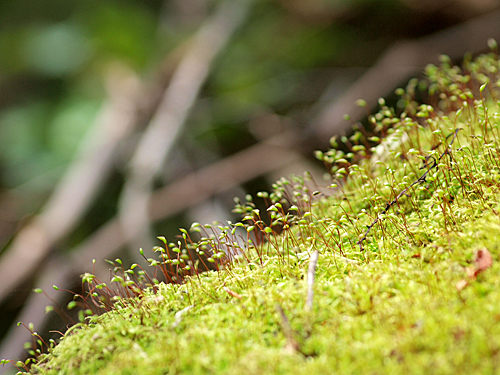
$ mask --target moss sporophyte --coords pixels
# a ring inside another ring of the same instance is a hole
[[[411,80],[406,89],[398,89],[399,103],[392,109],[381,99],[379,112],[369,117],[369,126],[357,126],[351,135],[332,140],[332,150],[315,154],[328,167],[329,188],[320,190],[307,174],[275,182],[272,193],[260,192],[257,198],[268,206],[265,211],[249,196],[244,203],[236,200],[235,211],[242,215],[241,222],[210,225],[193,224],[189,230],[181,229],[179,239],[171,243],[161,236],[162,246],[153,249],[159,257],[147,259],[153,273],[133,264],[128,270],[119,259],[112,262],[114,275],[108,286],[89,272],[82,277],[87,292],[76,296],[68,308],[81,308],[80,319],[56,344],[39,341],[30,364],[16,363],[21,371],[44,374],[127,374],[206,373],[249,374],[272,373],[406,373],[461,374],[500,372],[500,266],[498,260],[500,249],[500,80],[498,56],[494,52],[472,59],[468,57],[460,68],[443,56],[440,66],[427,66],[424,81]],[[415,94],[425,89],[426,104],[416,103]]]

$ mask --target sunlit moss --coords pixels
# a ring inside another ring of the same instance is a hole
[[[280,373],[422,373],[445,374],[496,373],[500,358],[499,292],[500,174],[500,108],[498,102],[498,59],[492,54],[467,62],[465,70],[455,67],[444,57],[442,67],[427,67],[431,105],[416,104],[409,93],[415,86],[397,92],[408,106],[401,114],[380,101],[381,110],[370,119],[373,135],[361,130],[339,140],[349,147],[315,154],[328,166],[332,187],[318,191],[307,176],[277,181],[272,192],[257,195],[267,203],[267,212],[261,212],[249,196],[245,203],[237,201],[235,210],[242,215],[242,222],[208,226],[193,224],[191,231],[181,229],[180,241],[156,248],[159,258],[148,260],[171,283],[162,283],[136,269],[122,270],[120,260],[112,262],[121,299],[111,288],[87,274],[84,281],[90,285],[90,295],[81,297],[86,308],[100,302],[105,314],[84,318],[46,355],[39,355],[32,372],[50,374],[119,374],[212,373],[243,374]],[[305,309],[309,257],[315,249],[321,254],[316,270],[315,295],[312,311]],[[472,274],[476,253],[480,249],[492,255],[493,264]],[[211,263],[212,272],[201,266],[203,262]],[[293,346],[287,331],[291,327]]]

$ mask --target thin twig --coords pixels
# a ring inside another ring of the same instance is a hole
[[[195,307],[195,305],[191,305],[179,311],[175,314],[175,321],[172,325],[172,328],[177,328],[181,322],[182,320],[183,315],[190,310]]]
[[[315,143],[313,147],[321,149],[328,146],[328,141],[332,135],[348,132],[352,127],[351,123],[343,119],[347,114],[354,123],[366,117],[366,109],[353,104],[359,99],[364,99],[369,109],[375,107],[379,98],[391,95],[397,87],[413,76],[418,76],[426,65],[439,63],[439,56],[443,54],[447,55],[454,61],[462,58],[465,53],[477,54],[487,50],[485,35],[498,40],[500,39],[500,10],[494,10],[457,25],[417,39],[409,40],[403,40],[394,44],[384,52],[374,65],[369,68],[361,77],[336,99],[330,102],[326,106],[313,121],[310,136]]]
[[[319,253],[316,249],[311,255],[308,269],[307,278],[307,292],[305,309],[307,312],[311,312],[313,307],[314,287],[315,276],[315,272],[319,256]]]
[[[233,297],[234,297],[241,300],[242,298],[242,296],[236,292],[235,292],[229,288],[227,287],[223,287],[223,290],[227,292],[227,293]]]
[[[4,299],[12,290],[32,275],[52,250],[55,243],[71,232],[85,213],[105,179],[114,166],[113,162],[119,144],[130,135],[136,123],[136,106],[138,91],[136,78],[128,72],[118,77],[114,74],[108,86],[111,100],[103,107],[101,114],[97,117],[92,130],[83,143],[75,160],[57,186],[41,213],[20,230],[10,246],[2,255],[0,262],[0,301]]]
[[[366,239],[371,230],[375,224],[379,221],[381,216],[386,214],[399,200],[403,195],[406,195],[407,191],[417,184],[420,184],[426,181],[426,178],[430,171],[437,167],[439,163],[444,156],[450,152],[449,148],[454,142],[458,133],[462,129],[458,127],[453,134],[452,141],[448,144],[443,152],[438,159],[434,159],[433,162],[423,174],[411,184],[399,193],[391,202],[387,203],[385,207],[377,216],[370,225],[367,226],[367,229],[363,236],[358,242],[359,247],[361,251],[364,251],[363,243]]]
[[[219,5],[214,12],[213,16],[206,20],[194,37],[189,47],[174,73],[157,110],[146,129],[143,133],[130,163],[130,170],[120,198],[119,206],[120,218],[128,240],[135,248],[140,245],[147,248],[152,246],[151,222],[148,210],[150,205],[153,189],[154,179],[161,170],[177,139],[199,95],[201,89],[209,74],[213,61],[224,48],[246,17],[251,0],[230,1],[226,0]]]
[[[281,305],[276,304],[276,309],[280,315],[281,321],[281,326],[283,333],[287,340],[285,348],[293,353],[297,352],[301,353],[300,346],[293,336],[293,331],[291,327],[290,323]]]

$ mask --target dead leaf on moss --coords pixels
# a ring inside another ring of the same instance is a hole
[[[468,269],[469,276],[474,279],[482,272],[492,266],[493,260],[491,253],[485,248],[476,251],[474,260],[475,266]]]
[[[491,254],[485,247],[476,251],[474,255],[474,267],[468,267],[466,270],[468,276],[470,280],[475,280],[480,273],[492,266],[493,262],[493,259]],[[459,281],[456,285],[457,290],[461,290],[465,288],[470,283],[464,279]]]

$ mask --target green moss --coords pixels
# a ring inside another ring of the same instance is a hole
[[[280,180],[273,193],[260,195],[269,202],[270,228],[252,202],[236,205],[246,224],[229,224],[218,228],[222,234],[204,237],[198,242],[190,242],[187,230],[183,232],[185,242],[169,246],[179,257],[168,265],[187,275],[182,284],[162,284],[138,293],[138,298],[123,300],[103,315],[89,317],[87,324],[76,325],[31,371],[46,374],[282,374],[348,373],[353,374],[441,374],[500,373],[500,262],[500,118],[498,101],[498,59],[492,54],[467,62],[463,71],[444,60],[442,68],[428,67],[432,106],[418,106],[407,91],[398,90],[408,111],[398,115],[381,100],[381,111],[370,119],[377,131],[390,137],[377,146],[377,139],[365,140],[358,131],[350,139],[352,153],[335,150],[316,154],[330,168],[333,182],[343,188],[332,187],[330,195],[310,192],[306,179]],[[315,275],[313,311],[305,310],[309,257],[315,249],[320,253]],[[476,269],[475,251],[486,248],[493,257],[493,264],[478,271],[477,278],[468,276],[467,268]],[[197,274],[189,252],[208,256],[220,270]],[[252,234],[259,226],[266,241],[259,243],[255,240],[242,246],[235,243],[238,226]],[[228,264],[228,247],[245,253]],[[288,327],[279,311],[281,306],[288,319],[294,343],[287,334]],[[121,285],[137,285],[125,277]]]

